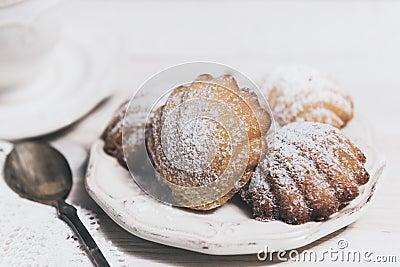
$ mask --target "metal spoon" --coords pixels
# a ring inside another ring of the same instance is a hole
[[[93,239],[78,217],[76,208],[71,205],[66,203],[65,199],[68,195],[72,186],[72,174],[68,163],[64,156],[57,150],[45,143],[37,142],[16,143],[7,157],[4,168],[4,178],[9,187],[22,197],[27,199],[56,207],[58,212],[58,216],[70,226],[79,238],[85,249],[89,257],[96,266],[109,266],[109,265]]]

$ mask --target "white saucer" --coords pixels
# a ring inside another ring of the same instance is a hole
[[[106,97],[110,96],[112,88],[111,84],[113,76],[114,61],[116,57],[116,45],[107,36],[91,32],[90,36],[83,38],[78,35],[65,34],[50,56],[48,64],[39,77],[16,88],[0,91],[0,139],[6,139],[11,140],[38,136],[50,133],[65,127],[71,124],[85,115]]]
[[[385,159],[374,149],[368,126],[362,121],[356,118],[343,131],[363,150],[367,157],[367,169],[371,176],[370,180],[361,190],[361,194],[346,207],[333,215],[325,222],[311,222],[294,226],[279,221],[267,222],[260,222],[252,219],[250,209],[237,198],[231,200],[223,206],[210,212],[196,212],[185,209],[172,207],[161,203],[146,195],[135,183],[126,170],[119,165],[115,159],[104,153],[102,140],[98,140],[92,146],[86,181],[86,188],[91,196],[114,221],[131,233],[144,239],[176,247],[208,254],[223,255],[249,254],[256,253],[268,246],[268,250],[285,250],[297,248],[306,245],[354,222],[364,213],[373,193],[377,182],[385,166]]]

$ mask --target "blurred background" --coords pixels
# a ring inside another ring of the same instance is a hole
[[[362,112],[376,127],[376,131],[382,131],[394,138],[400,134],[397,117],[400,111],[398,101],[400,86],[400,20],[398,15],[400,10],[400,2],[394,1],[259,1],[133,1],[82,0],[65,2],[63,10],[66,28],[87,28],[87,35],[91,34],[90,28],[109,30],[108,38],[116,39],[120,45],[120,60],[116,67],[118,78],[117,92],[126,97],[133,93],[146,78],[168,66],[188,61],[199,60],[215,61],[233,66],[246,74],[258,83],[270,69],[278,65],[296,63],[309,65],[332,74],[355,99],[356,110]]]

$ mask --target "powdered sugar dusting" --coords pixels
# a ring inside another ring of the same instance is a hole
[[[327,76],[311,68],[303,66],[290,66],[288,67],[281,67],[272,72],[263,86],[263,91],[267,98],[276,120],[281,125],[296,121],[313,121],[327,123],[339,128],[343,127],[353,116],[353,103],[349,95],[340,90],[340,85]]]
[[[360,157],[361,151],[350,142],[338,129],[326,124],[310,122],[297,122],[288,124],[279,130],[276,134],[269,137],[269,151],[266,158],[260,163],[255,172],[247,190],[242,195],[247,202],[252,205],[255,217],[260,220],[279,219],[292,224],[297,224],[312,220],[324,220],[358,195],[358,186],[367,182],[369,177],[364,167],[365,157]],[[268,207],[266,211],[261,207]]]
[[[125,101],[114,113],[111,121],[101,136],[105,140],[105,144],[104,148],[105,152],[117,158],[121,165],[126,168],[127,166],[123,148],[124,146],[132,153],[140,149],[138,148],[144,145],[144,140],[145,136],[144,132],[147,113],[145,106],[138,105],[133,107],[129,107],[129,101]],[[139,95],[138,98],[143,97],[143,95]],[[125,137],[123,141],[123,133]]]
[[[258,102],[257,96],[252,91],[239,88],[234,78],[228,74],[216,78],[206,74],[200,76],[189,85],[176,88],[170,95],[165,105],[157,110],[151,121],[147,137],[150,155],[154,162],[154,167],[163,179],[167,180],[178,197],[192,199],[199,197],[203,199],[203,205],[206,199],[211,199],[210,203],[219,200],[209,208],[223,204],[221,197],[225,197],[224,202],[245,184],[250,177],[250,172],[258,163],[264,150],[265,144],[261,139],[270,126],[269,118]],[[176,186],[189,188],[209,186],[209,191],[197,196],[190,195],[190,190],[183,191]],[[226,192],[229,196],[225,196],[219,192]],[[212,198],[211,191],[216,197]]]

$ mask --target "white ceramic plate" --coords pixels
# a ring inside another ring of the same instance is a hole
[[[16,88],[0,91],[0,139],[6,139],[11,140],[38,136],[53,132],[69,125],[88,113],[100,102],[111,94],[112,87],[113,71],[116,49],[115,42],[110,40],[109,36],[99,33],[91,32],[90,36],[84,36],[77,34],[64,34],[61,38],[60,42],[50,56],[48,64],[39,77]]]
[[[237,196],[221,207],[209,212],[197,212],[162,204],[143,193],[130,176],[128,172],[118,164],[116,160],[103,152],[103,141],[99,140],[93,144],[87,175],[86,184],[87,190],[91,196],[114,221],[131,233],[145,239],[172,246],[208,254],[223,255],[248,254],[256,253],[267,245],[270,250],[286,250],[301,247],[348,225],[358,219],[365,211],[366,205],[370,200],[378,180],[385,166],[385,161],[373,147],[372,140],[368,126],[362,120],[355,118],[343,131],[363,150],[367,157],[367,168],[371,176],[370,181],[363,187],[360,195],[345,208],[331,216],[326,222],[311,222],[294,226],[279,221],[267,222],[260,222],[252,219],[250,209]]]

